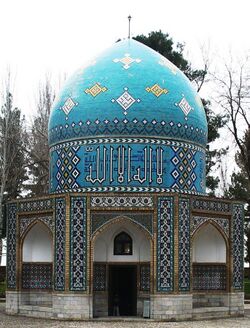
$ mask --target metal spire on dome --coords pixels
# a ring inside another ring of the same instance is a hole
[[[130,22],[132,17],[131,16],[131,15],[128,16],[129,24],[128,37],[129,40],[130,38]]]

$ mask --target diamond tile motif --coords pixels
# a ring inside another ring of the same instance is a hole
[[[56,191],[57,190],[63,190],[75,187],[77,188],[78,186],[77,179],[80,174],[80,170],[79,170],[77,165],[79,164],[80,160],[79,155],[78,157],[77,153],[80,148],[81,147],[66,147],[57,150],[57,161],[56,159],[57,172],[55,172],[55,177],[57,181]]]
[[[129,55],[131,54],[126,53],[123,58],[117,59],[119,58],[116,58],[112,61],[116,63],[118,63],[119,62],[123,64],[123,68],[125,69],[129,69],[130,68],[132,63],[140,63],[141,61],[142,60],[138,58],[136,59],[133,58]]]
[[[17,232],[17,205],[16,203],[12,203],[7,205],[7,259],[6,263],[7,267],[7,287],[10,289],[15,289],[16,287],[16,277],[17,279],[16,270],[16,250],[17,244],[16,246],[17,240],[16,234]]]
[[[180,199],[179,206],[179,231],[178,235],[179,239],[179,291],[190,291],[190,203],[189,199],[182,198],[184,199]]]
[[[108,89],[105,87],[100,85],[100,83],[97,83],[92,86],[92,87],[85,89],[85,93],[88,94],[89,94],[93,97],[95,97],[101,93],[106,92]]]
[[[114,103],[116,102],[121,106],[124,111],[124,115],[127,115],[127,111],[135,102],[139,103],[140,101],[140,99],[136,99],[132,97],[132,95],[128,92],[128,88],[124,88],[125,92],[124,90],[123,94],[116,99],[114,99],[110,100]]]
[[[174,151],[174,155],[171,159],[171,161],[175,168],[172,170],[171,174],[175,181],[172,186],[173,188],[193,190],[196,190],[195,183],[195,182],[197,178],[196,174],[195,169],[197,165],[195,158],[197,152],[195,150],[183,147],[172,147],[173,153]]]
[[[54,289],[60,291],[65,290],[65,254],[66,232],[66,203],[64,198],[57,198],[55,204],[55,240],[54,275]]]
[[[157,237],[157,291],[173,291],[174,261],[174,231],[173,202],[173,197],[158,197],[158,224]]]
[[[67,115],[68,115],[74,107],[78,105],[78,103],[74,101],[71,97],[68,97],[63,106],[59,108]]]
[[[233,212],[231,228],[231,233],[232,239],[231,248],[233,259],[233,278],[232,285],[235,290],[243,290],[244,266],[244,232],[243,228],[244,218],[244,210],[242,204],[233,204]]]
[[[184,96],[179,103],[175,105],[177,106],[181,109],[186,117],[185,119],[187,119],[187,117],[190,111],[193,109],[188,102]]]
[[[146,90],[149,94],[150,92],[153,93],[156,97],[160,97],[163,94],[167,94],[168,92],[168,90],[164,88],[162,88],[157,84],[155,84],[151,87],[147,87]]]
[[[70,290],[75,291],[86,291],[87,259],[87,254],[86,219],[86,197],[71,197],[70,225],[71,229],[70,240]]]

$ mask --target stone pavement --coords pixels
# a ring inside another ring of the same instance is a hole
[[[176,322],[160,322],[146,321],[133,320],[124,322],[111,320],[105,321],[106,322],[95,320],[97,321],[63,321],[43,319],[32,318],[17,316],[10,316],[5,314],[5,303],[0,303],[0,327],[9,328],[42,328],[46,327],[51,328],[121,328],[189,328],[250,328],[250,304],[245,305],[245,317],[241,318],[235,318],[223,319],[207,321],[198,321],[192,322],[190,321],[174,323]]]

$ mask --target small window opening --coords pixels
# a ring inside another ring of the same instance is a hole
[[[115,237],[114,242],[114,255],[132,255],[132,239],[127,233],[123,232],[121,232]]]

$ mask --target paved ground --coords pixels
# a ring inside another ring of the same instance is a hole
[[[250,304],[245,306],[245,312],[246,314],[244,318],[227,319],[223,319],[207,321],[183,322],[179,323],[142,321],[140,322],[136,321],[128,322],[114,322],[110,321],[104,322],[93,321],[83,322],[84,321],[79,322],[50,320],[30,318],[17,316],[12,316],[6,315],[4,310],[5,304],[0,302],[0,327],[9,328],[42,328],[46,327],[51,328],[104,328],[150,328],[250,328]]]

